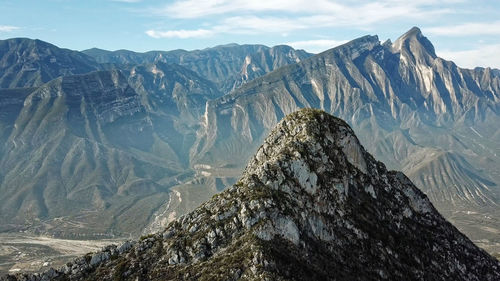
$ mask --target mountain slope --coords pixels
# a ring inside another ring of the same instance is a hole
[[[23,38],[14,38],[16,39],[0,40],[0,88],[5,88],[28,87],[39,86],[57,77],[74,74],[81,74],[101,69],[100,65],[90,57],[79,52],[66,49],[62,49],[43,41]]]
[[[424,190],[433,200],[434,203],[444,199],[450,200],[452,204],[459,204],[464,201],[474,201],[481,205],[495,205],[499,204],[491,199],[495,197],[490,190],[495,187],[495,184],[473,173],[476,169],[461,156],[450,152],[433,152],[426,151],[425,159],[418,161],[416,166],[405,168],[408,172],[409,177],[417,179],[415,183],[419,186],[432,188],[437,186],[441,183],[445,183],[451,188],[440,188],[436,190]]]
[[[65,237],[83,236],[94,237],[140,233],[153,215],[169,198],[169,188],[192,176],[192,172],[186,168],[189,145],[194,142],[197,121],[204,110],[206,100],[220,95],[213,84],[181,66],[158,64],[133,67],[130,72],[112,70],[58,78],[36,89],[0,91],[1,107],[10,108],[0,118],[4,143],[0,149],[0,190],[2,230],[27,229]]]
[[[442,217],[423,194],[401,172],[389,171],[364,150],[351,129],[345,122],[320,111],[306,109],[289,115],[274,129],[249,163],[242,177],[238,183],[172,224],[162,233],[148,236],[135,243],[126,243],[119,247],[111,246],[86,258],[78,259],[57,271],[51,270],[40,275],[55,280],[134,280],[138,279],[157,280],[381,280],[498,280],[500,276],[500,263],[475,245]],[[5,277],[5,280],[21,280],[22,275]]]
[[[246,84],[227,95],[209,103],[205,116],[204,126],[200,129],[195,147],[191,151],[192,163],[219,167],[227,165],[243,166],[246,159],[250,157],[248,147],[256,147],[271,128],[285,115],[297,109],[306,107],[319,108],[343,118],[349,122],[370,151],[393,168],[403,169],[421,154],[423,150],[431,148],[442,152],[451,151],[463,157],[473,166],[478,165],[482,170],[471,171],[462,175],[467,177],[473,173],[493,184],[491,193],[482,185],[474,185],[475,193],[487,194],[490,202],[498,202],[500,178],[490,165],[480,164],[484,155],[495,165],[500,165],[497,143],[465,134],[465,130],[484,128],[496,134],[499,129],[495,124],[500,120],[500,77],[489,69],[464,70],[436,56],[432,45],[417,28],[413,28],[393,43],[388,42],[381,44],[376,36],[365,36],[292,65],[286,66]],[[426,190],[436,190],[447,188],[446,182],[437,177]],[[473,206],[481,203],[470,197],[463,202]],[[436,171],[421,170],[418,174],[411,174],[417,178],[424,173]],[[438,198],[444,202],[450,198]],[[437,208],[449,208],[445,204]]]
[[[8,137],[14,126],[15,120],[22,108],[24,103],[25,98],[33,91],[36,89],[34,88],[19,88],[17,89],[0,89],[0,142],[5,143]]]
[[[43,220],[76,217],[85,213],[89,217],[81,220],[88,225],[88,229],[83,229],[79,226],[58,229],[53,231],[73,233],[81,231],[88,235],[94,232],[108,228],[114,219],[111,214],[137,200],[163,188],[153,181],[155,172],[166,176],[176,174],[175,170],[152,164],[140,157],[129,152],[131,148],[143,149],[153,141],[151,125],[136,93],[132,90],[123,76],[118,72],[96,72],[80,76],[70,76],[57,79],[39,88],[25,99],[24,105],[15,121],[14,127],[3,149],[5,154],[0,163],[2,174],[1,191],[1,211],[4,227],[11,223],[18,225],[36,224]]]

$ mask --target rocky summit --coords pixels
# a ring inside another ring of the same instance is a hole
[[[77,259],[60,269],[33,275],[6,276],[2,280],[257,280],[500,280],[500,263],[475,245],[439,214],[424,194],[401,172],[389,171],[365,151],[350,127],[343,121],[319,110],[303,109],[287,116],[275,127],[249,163],[237,184],[217,195],[192,212],[171,223],[164,231],[118,246],[109,246],[102,251]]]

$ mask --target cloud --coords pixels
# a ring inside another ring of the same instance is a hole
[[[426,28],[426,32],[430,34],[445,36],[458,36],[481,35],[500,35],[500,21],[495,21],[493,22],[475,22],[446,26],[440,26],[436,27]]]
[[[150,30],[146,31],[146,34],[151,37],[156,38],[178,38],[182,39],[195,38],[199,38],[208,37],[212,35],[213,35],[213,31],[205,29],[198,29],[196,30],[172,30],[164,31]]]
[[[318,15],[329,16],[332,18],[340,18],[344,21],[351,19],[350,23],[356,23],[356,20],[365,19],[367,15],[374,20],[406,17],[404,18],[431,17],[433,14],[450,12],[450,10],[441,8],[432,1],[424,0],[411,1],[391,0],[367,1],[359,0],[341,1],[319,0],[210,0],[203,1],[192,0],[179,0],[160,9],[155,9],[154,13],[167,16],[173,18],[180,18],[187,19],[200,18],[218,15],[226,15],[235,14],[240,15],[273,12],[307,15]],[[457,2],[457,0],[449,0],[445,2]]]
[[[11,32],[19,29],[21,28],[16,26],[0,25],[0,32]]]
[[[311,0],[308,5],[303,5],[308,1],[298,0],[255,0],[251,1],[243,0],[208,0],[204,1],[192,0],[184,0],[182,1],[177,1],[158,10],[158,12],[177,18],[194,18],[233,13],[250,13],[271,11],[280,12],[310,12],[312,7],[315,10],[321,7],[325,8],[325,6],[340,6],[325,0]]]
[[[386,20],[397,14],[402,17],[408,14],[413,14],[414,17],[418,17],[418,12],[413,10],[400,7],[394,7],[388,8],[385,12],[376,12],[384,10],[378,4],[368,3],[369,8],[364,12],[351,10],[335,15],[325,15],[321,14],[290,17],[286,16],[270,16],[248,15],[241,15],[222,17],[211,24],[207,25],[202,28],[194,30],[174,30],[162,31],[150,30],[146,32],[149,36],[156,38],[170,38],[175,37],[179,38],[208,37],[220,34],[270,34],[274,33],[279,34],[288,34],[292,31],[322,28],[354,26],[359,27],[370,25],[376,22]]]
[[[318,53],[326,50],[343,44],[349,41],[345,40],[340,40],[322,39],[318,39],[316,40],[308,40],[302,41],[288,42],[283,44],[291,46],[297,49],[303,49],[309,52],[314,53]]]
[[[458,66],[466,68],[483,67],[487,67],[500,68],[500,58],[498,55],[500,48],[500,44],[492,44],[488,45],[484,45],[480,46],[475,49],[459,51],[439,51],[438,55],[446,59],[454,61]]]
[[[203,1],[192,0],[178,0],[165,6],[148,10],[153,14],[185,21],[189,26],[200,19],[206,19],[209,24],[200,27],[207,31],[212,35],[224,33],[237,34],[270,34],[275,33],[286,34],[298,30],[338,27],[370,28],[376,23],[386,22],[404,19],[421,20],[430,19],[452,12],[429,0],[404,1],[400,0],[382,0],[376,1],[354,0],[337,1],[325,0],[210,0]],[[462,0],[443,0],[455,2]]]
[[[247,17],[231,17],[224,19],[217,25],[213,26],[208,29],[184,30],[185,29],[177,30],[165,30],[167,31],[150,30],[146,31],[146,34],[154,38],[179,38],[183,39],[192,38],[204,38],[213,36],[217,34],[259,34],[263,32],[282,33],[287,31],[300,29],[305,27],[299,23],[283,18],[264,18],[253,16],[249,16]]]

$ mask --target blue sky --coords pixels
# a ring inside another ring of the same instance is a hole
[[[65,48],[80,50],[95,47],[111,50],[126,49],[137,51],[182,49],[193,50],[227,43],[276,45],[287,44],[312,52],[325,50],[352,39],[368,34],[379,35],[380,40],[395,39],[413,26],[418,26],[433,43],[439,56],[453,60],[461,67],[488,66],[500,69],[500,0],[481,1],[447,0],[377,0],[373,1],[357,0],[332,1],[326,0],[176,0],[167,1],[143,0],[0,0],[0,39],[19,37],[37,38]]]

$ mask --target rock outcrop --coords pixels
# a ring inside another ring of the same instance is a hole
[[[249,163],[241,179],[234,186],[214,197],[192,212],[171,223],[163,232],[147,236],[134,243],[128,243],[120,247],[111,246],[98,253],[92,254],[69,263],[63,268],[36,275],[5,276],[3,280],[258,280],[500,280],[500,263],[477,247],[439,214],[424,194],[402,173],[388,170],[365,151],[350,127],[345,122],[319,110],[303,109],[284,118],[270,134]]]

